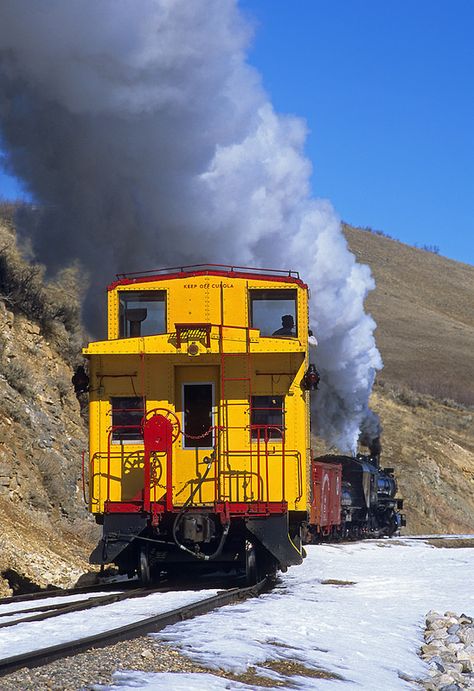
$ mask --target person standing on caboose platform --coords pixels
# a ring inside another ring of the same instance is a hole
[[[77,367],[71,380],[74,388],[74,390],[80,406],[80,413],[85,422],[88,423],[89,386],[89,377],[86,372],[84,366],[82,365]]]

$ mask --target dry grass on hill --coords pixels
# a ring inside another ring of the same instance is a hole
[[[396,384],[403,384],[414,390],[441,398],[450,398],[465,404],[474,405],[474,267],[447,259],[428,251],[414,248],[380,235],[346,226],[345,233],[350,247],[360,262],[370,265],[377,287],[368,297],[367,307],[377,322],[376,338],[384,361],[383,379]]]
[[[474,533],[474,438],[473,429],[474,411],[424,395],[415,395],[407,389],[394,388],[386,385],[375,387],[371,403],[380,416],[383,424],[382,452],[382,466],[395,468],[400,494],[406,500],[404,509],[408,523],[404,534],[421,533]]]
[[[377,323],[376,337],[384,362],[372,400],[372,406],[380,415],[383,427],[383,465],[395,468],[408,519],[407,533],[474,532],[474,267],[449,260],[427,251],[413,248],[383,236],[345,226],[345,233],[351,249],[360,262],[370,265],[377,287],[368,297],[367,307]]]

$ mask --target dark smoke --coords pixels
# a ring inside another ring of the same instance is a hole
[[[366,415],[362,421],[360,429],[359,444],[368,448],[371,455],[378,458],[381,453],[381,443],[380,439],[382,434],[382,427],[379,416],[373,410],[368,410]]]
[[[373,284],[368,268],[357,264],[347,246],[331,204],[310,197],[310,164],[302,154],[307,130],[300,119],[277,115],[261,86],[259,75],[245,62],[250,32],[233,0],[4,0],[0,3],[0,128],[10,172],[21,178],[43,210],[34,232],[26,224],[37,254],[52,271],[79,258],[92,283],[86,303],[86,319],[96,331],[102,309],[99,297],[115,272],[197,262],[224,262],[298,269],[312,288],[312,318],[319,345],[315,358],[323,379],[315,400],[315,421],[318,432],[342,449],[355,449],[376,369],[382,365],[373,337],[375,322],[364,312],[363,301]]]

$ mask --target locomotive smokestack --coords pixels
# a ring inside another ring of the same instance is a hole
[[[382,449],[380,437],[376,437],[370,442],[369,448],[370,454],[374,460],[376,465],[379,466],[380,462],[380,457]]]
[[[361,426],[361,430],[359,438],[359,444],[368,448],[371,456],[374,460],[375,464],[379,465],[380,456],[382,451],[381,440],[382,428],[379,416],[374,412],[370,410],[366,416]]]
[[[368,268],[357,264],[344,239],[338,218],[329,202],[310,196],[311,165],[303,154],[307,128],[301,119],[276,114],[255,70],[245,60],[251,32],[235,0],[100,0],[47,0],[1,0],[0,11],[0,132],[9,171],[21,179],[43,211],[22,225],[32,241],[38,256],[52,271],[78,258],[93,282],[85,304],[89,328],[98,333],[105,305],[100,300],[105,285],[116,272],[195,262],[222,262],[297,269],[313,289],[311,311],[319,345],[315,362],[322,380],[314,398],[316,431],[343,451],[355,448],[375,374],[382,365],[373,334],[375,323],[364,311],[364,298],[374,285]]]

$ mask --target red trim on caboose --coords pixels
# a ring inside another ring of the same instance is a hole
[[[233,516],[266,516],[272,514],[278,514],[287,513],[288,509],[288,505],[286,501],[276,502],[270,502],[258,501],[256,502],[217,502],[215,506],[215,511],[218,513]]]
[[[104,513],[139,513],[143,512],[143,500],[137,501],[122,502],[118,502],[104,501]]]
[[[288,512],[288,505],[286,501],[276,502],[268,502],[260,501],[258,502],[218,502],[214,505],[206,506],[191,506],[189,510],[199,511],[205,513],[215,513],[223,515],[227,518],[232,516],[237,517],[262,517],[277,514],[284,514]],[[143,501],[116,502],[106,501],[104,504],[104,513],[143,513]],[[183,508],[179,506],[173,506],[171,510],[167,510],[166,506],[162,503],[158,502],[151,502],[150,509],[150,515],[162,514],[166,512],[173,513],[179,513]]]
[[[296,284],[302,288],[307,289],[307,285],[299,278],[299,273],[291,270],[282,270],[214,264],[206,264],[167,268],[144,272],[117,274],[117,280],[111,283],[106,289],[110,291],[121,285],[131,285],[150,282],[201,276],[218,276],[230,278],[240,278]]]

